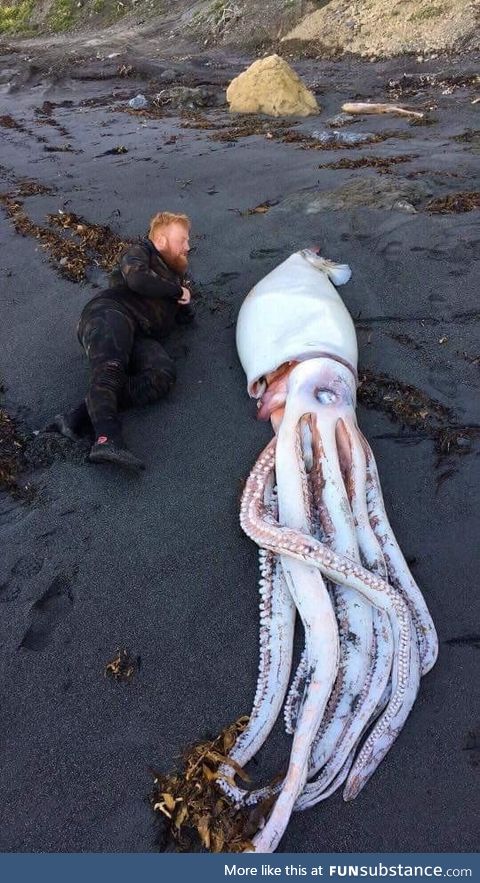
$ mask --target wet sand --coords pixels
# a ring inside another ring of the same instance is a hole
[[[297,248],[317,242],[327,257],[350,263],[354,279],[340,292],[357,323],[361,368],[412,386],[452,411],[457,426],[478,428],[478,275],[479,211],[443,214],[426,211],[429,200],[453,193],[478,191],[478,137],[456,138],[475,128],[474,90],[432,88],[403,100],[437,103],[432,126],[412,126],[401,118],[366,117],[341,131],[394,133],[384,141],[360,149],[318,150],[261,134],[220,141],[211,139],[219,130],[191,128],[174,112],[158,120],[127,114],[117,107],[149,85],[143,77],[114,77],[120,58],[109,66],[85,61],[91,80],[42,70],[22,86],[20,75],[2,83],[1,114],[15,119],[22,128],[2,128],[1,192],[13,194],[23,178],[42,183],[54,191],[22,197],[24,212],[39,225],[49,212],[72,212],[128,238],[144,233],[149,216],[161,208],[187,212],[193,219],[192,269],[198,305],[196,326],[175,333],[167,346],[178,361],[178,383],[167,402],[127,416],[124,429],[131,448],[147,462],[140,478],[84,463],[84,452],[68,444],[23,478],[38,489],[32,503],[0,497],[1,566],[2,820],[0,846],[3,851],[155,851],[156,825],[147,801],[154,769],[169,771],[184,745],[213,733],[251,708],[255,687],[258,639],[256,548],[240,532],[238,513],[242,483],[271,431],[256,420],[234,348],[234,325],[239,306],[252,284]],[[478,439],[470,438],[440,458],[429,433],[390,420],[386,401],[359,408],[360,425],[373,445],[394,530],[432,611],[440,636],[440,659],[426,680],[402,735],[358,800],[344,805],[340,794],[291,820],[281,851],[474,851],[478,844],[478,774],[480,759],[478,652]],[[84,284],[65,280],[37,239],[21,236],[5,221],[0,272],[3,295],[1,375],[4,405],[28,435],[83,396],[88,372],[74,330],[81,308],[105,280],[100,268],[90,267]],[[317,84],[322,115],[288,128],[311,136],[350,99],[388,100],[387,82],[406,71],[472,73],[474,59],[440,60],[421,65],[409,60],[376,63],[303,61],[298,67],[308,82]],[[218,89],[243,66],[218,57],[177,63],[176,69],[188,84],[208,82]],[[362,156],[395,157],[417,155],[382,174],[374,168],[319,169],[319,165]],[[105,664],[124,646],[141,662],[130,681],[120,684],[105,677]],[[288,743],[279,730],[269,742],[252,774],[274,774],[285,761]],[[225,123],[224,109],[200,111],[214,126]],[[35,111],[47,100],[58,105],[50,111],[57,127]],[[4,58],[5,68],[23,69],[18,52]],[[272,205],[267,212],[247,212],[267,200]],[[69,144],[72,151],[44,150]],[[128,153],[106,153],[122,145]]]

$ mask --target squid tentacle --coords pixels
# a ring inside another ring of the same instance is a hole
[[[435,663],[438,653],[438,640],[435,628],[424,598],[410,571],[396,539],[386,513],[379,477],[373,452],[367,440],[358,429],[358,433],[365,451],[367,460],[367,496],[369,517],[372,528],[381,546],[385,559],[390,583],[403,595],[410,609],[419,646],[422,676],[429,672]]]
[[[333,779],[331,775],[327,775],[328,764],[317,781],[308,784],[298,799],[294,808],[297,811],[302,811],[325,800],[329,797],[344,783],[348,776],[353,763],[359,742],[372,723],[384,710],[389,701],[391,690],[387,688],[375,711],[372,719],[369,723],[365,725],[358,739],[340,770],[336,774]],[[325,783],[318,794],[314,787],[325,774]]]
[[[360,733],[373,714],[387,685],[391,668],[393,652],[391,632],[387,615],[378,609],[373,608],[375,636],[375,651],[372,655],[373,663],[369,678],[355,702],[355,713],[344,728],[336,749],[329,758],[326,767],[319,778],[306,790],[319,793],[331,780],[343,763],[351,748],[358,740]],[[339,435],[343,434],[340,445],[343,450],[345,480],[354,521],[360,556],[369,571],[386,579],[386,568],[380,548],[371,528],[368,518],[366,499],[366,460],[361,448],[356,442],[350,421],[344,415],[336,426]],[[312,766],[319,770],[323,758],[318,758],[318,747],[314,744]]]
[[[392,693],[387,708],[367,739],[354,766],[354,777],[350,774],[347,795],[348,799],[363,786],[397,736],[413,704],[418,688],[420,675],[417,645],[411,642],[411,619],[407,605],[394,589],[380,577],[370,573],[358,563],[337,554],[312,537],[307,537],[298,530],[278,526],[262,505],[262,485],[274,469],[274,457],[268,445],[247,480],[241,506],[241,525],[248,536],[260,546],[274,550],[301,562],[308,562],[317,567],[332,581],[355,588],[375,605],[385,610],[390,619],[395,641]]]
[[[336,585],[334,591],[341,614],[342,629],[345,638],[342,642],[341,669],[341,683],[333,714],[323,722],[312,748],[310,774],[315,775],[324,764],[334,756],[336,746],[342,739],[342,735],[348,727],[355,709],[367,684],[371,682],[375,661],[374,654],[373,611],[370,603],[349,588]],[[353,517],[340,468],[336,439],[336,418],[323,425],[321,440],[318,429],[314,424],[314,458],[320,465],[324,481],[321,500],[317,502],[317,506],[327,511],[326,519],[331,526],[332,533],[328,545],[338,553],[359,562],[360,558]],[[339,768],[344,764],[342,758]]]
[[[276,721],[284,699],[290,674],[295,618],[295,606],[287,588],[279,560],[272,551],[260,549],[259,556],[261,577],[260,582],[260,649],[259,672],[253,707],[247,727],[240,735],[228,756],[243,768],[258,751],[269,735]],[[233,783],[232,768],[225,763],[219,769],[218,785],[236,804],[243,804],[249,797],[250,791]],[[258,790],[258,797],[253,802],[272,793],[271,786]],[[276,511],[276,501],[272,499],[267,507],[274,518]]]
[[[356,747],[364,731],[378,715],[379,702],[378,697],[383,697],[390,672],[393,653],[390,634],[388,639],[385,638],[385,625],[390,630],[387,617],[378,610],[374,610],[374,628],[376,648],[374,654],[374,666],[372,675],[366,684],[352,712],[352,717],[346,722],[332,753],[321,770],[317,778],[306,785],[295,806],[296,810],[304,809],[323,800],[332,793],[332,782],[337,781],[338,788],[346,778],[354,759]],[[315,750],[312,750],[312,769],[319,765]],[[343,779],[338,779],[340,771],[344,772]]]
[[[269,853],[275,849],[284,833],[296,800],[304,786],[308,773],[311,744],[324,713],[337,672],[339,651],[335,612],[321,574],[318,569],[305,561],[296,559],[279,547],[276,551],[280,554],[284,575],[305,629],[305,642],[309,665],[308,686],[305,692],[294,735],[287,773],[264,828],[253,839],[254,850]],[[279,517],[291,524],[295,524],[299,531],[308,530],[310,517],[307,483],[297,428],[298,418],[294,408],[287,409],[279,431],[274,457],[278,491]],[[262,498],[262,482],[257,490]],[[259,499],[260,508],[264,508],[262,499]],[[273,474],[274,464],[272,459],[271,470]]]
[[[288,735],[293,734],[301,706],[308,674],[308,656],[306,648],[304,648],[293,680],[290,688],[288,694],[284,709],[285,730]]]

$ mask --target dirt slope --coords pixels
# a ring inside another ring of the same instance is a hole
[[[74,30],[96,31],[125,23],[131,26],[132,34],[144,25],[156,25],[160,34],[169,26],[168,38],[172,35],[203,46],[234,38],[239,45],[257,44],[263,40],[278,39],[320,4],[301,0],[267,0],[263,3],[259,0],[193,0],[116,0],[35,0],[0,0],[0,34],[17,35],[57,34]]]
[[[227,47],[259,53],[277,49],[289,54],[341,55],[346,52],[367,56],[388,57],[401,54],[466,50],[480,47],[478,0],[356,0],[206,0],[67,0],[0,0],[0,37],[28,36],[61,42],[68,33],[69,40],[89,34],[97,46],[115,36],[129,45],[141,43],[144,35],[157,40],[157,51],[176,49],[179,53],[201,51],[214,46]]]
[[[369,0],[353,3],[348,0],[332,0],[327,6],[308,15],[283,38],[282,42],[285,46],[299,44],[315,46],[326,52],[344,53],[349,52],[365,56],[389,57],[406,53],[442,52],[476,48],[480,47],[479,5],[471,0],[392,0],[388,3],[383,0]]]

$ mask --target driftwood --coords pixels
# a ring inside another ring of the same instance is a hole
[[[425,115],[424,112],[407,109],[393,104],[373,103],[354,102],[350,103],[346,103],[342,105],[342,111],[352,114],[382,114],[391,113],[404,116],[410,116],[419,119],[423,119]]]

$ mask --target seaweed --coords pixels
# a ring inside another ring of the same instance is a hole
[[[220,128],[220,130],[210,136],[211,140],[218,141],[234,141],[245,137],[263,135],[270,139],[273,138],[282,138],[286,131],[286,123],[280,120],[274,120],[261,118],[254,115],[247,115],[236,120],[235,124],[228,124]]]
[[[162,851],[196,852],[206,850],[216,853],[225,852],[237,853],[253,848],[250,838],[257,832],[261,820],[268,812],[274,798],[270,798],[256,808],[239,808],[218,788],[219,766],[227,765],[245,781],[250,779],[240,766],[228,756],[238,737],[246,727],[250,718],[243,716],[223,730],[216,738],[203,741],[186,749],[182,757],[182,770],[170,774],[154,773],[154,788],[150,798],[151,805],[159,820],[159,846]]]
[[[367,167],[372,167],[376,169],[381,173],[390,173],[390,166],[410,161],[417,158],[417,155],[413,154],[409,155],[403,155],[388,157],[370,156],[366,156],[354,159],[350,158],[343,158],[333,163],[320,164],[318,168],[325,168],[334,170],[345,169],[351,169]]]
[[[66,143],[61,145],[44,145],[44,151],[53,153],[56,152],[81,153],[81,150],[75,150],[70,143]]]
[[[460,213],[469,212],[480,208],[480,192],[476,191],[470,192],[466,191],[464,192],[452,193],[442,197],[437,197],[429,201],[425,206],[425,210],[432,213],[439,213],[443,214],[450,213]]]
[[[453,140],[458,143],[475,143],[480,137],[480,130],[471,129],[467,129],[466,131],[455,136],[453,136]]]
[[[105,151],[101,154],[97,155],[96,158],[112,155],[121,155],[125,154],[129,152],[127,148],[123,145],[118,145],[114,147]]]
[[[91,261],[106,271],[111,271],[117,262],[121,253],[134,240],[121,238],[118,234],[114,233],[108,225],[93,224],[73,212],[60,212],[47,216],[49,223],[71,232],[80,239],[82,249],[91,257]]]
[[[370,133],[364,140],[360,140],[356,143],[352,143],[345,139],[340,138],[322,139],[309,134],[289,129],[272,136],[284,143],[297,144],[301,149],[324,150],[353,149],[360,149],[371,144],[380,143],[391,138],[401,139],[406,139],[411,138],[411,134],[407,132],[396,132],[388,130],[377,133]]]
[[[18,235],[29,236],[40,241],[41,247],[48,252],[50,260],[61,275],[74,282],[79,282],[85,280],[88,268],[93,265],[98,266],[107,272],[113,269],[123,249],[129,245],[132,240],[123,240],[106,225],[92,224],[74,213],[59,212],[47,216],[48,226],[43,226],[32,221],[25,212],[22,203],[11,193],[0,194],[0,202],[4,205],[7,215]],[[55,231],[56,227],[68,232],[70,236],[61,235]]]
[[[0,115],[0,126],[5,128],[12,129],[23,132],[29,131],[20,123],[14,118],[8,114],[6,115]]]
[[[52,113],[54,109],[57,105],[46,100],[40,107],[35,108],[35,115],[37,116],[36,125],[48,125],[57,129],[58,132],[65,137],[71,137],[67,129],[56,120],[53,118]]]
[[[209,119],[204,115],[195,112],[183,111],[181,118],[182,127],[188,129],[200,129],[213,130],[223,128],[227,128],[227,124],[221,124],[219,125]]]
[[[16,189],[16,195],[23,197],[26,197],[34,195],[46,195],[51,194],[55,191],[49,186],[33,180],[26,179],[19,182]]]
[[[40,241],[42,247],[48,251],[50,259],[58,269],[61,274],[72,281],[79,281],[84,278],[88,264],[87,256],[79,244],[72,241],[68,241],[51,230],[32,221],[23,210],[23,204],[19,201],[15,200],[11,194],[0,194],[0,201],[4,205],[7,215],[15,230],[19,235],[32,237]]]
[[[134,675],[138,670],[140,666],[140,656],[134,657],[125,649],[117,649],[114,657],[105,666],[105,676],[110,678],[118,682],[123,682],[131,680]]]
[[[121,111],[137,117],[143,117],[147,119],[162,119],[167,115],[163,109],[159,106],[155,105],[148,108],[141,109],[137,109],[127,106],[121,105],[114,108],[115,111]]]
[[[393,419],[411,428],[422,429],[430,433],[435,432],[454,417],[451,409],[430,398],[421,390],[383,374],[375,374],[367,369],[361,372],[358,392],[359,400],[365,407],[383,411]]]
[[[25,467],[25,455],[26,439],[19,431],[15,421],[4,408],[0,408],[0,489],[6,491],[16,498],[30,501],[36,492],[31,484],[19,485],[19,476]],[[4,391],[0,387],[0,392]]]
[[[480,427],[459,424],[452,409],[431,398],[421,390],[383,374],[377,374],[365,369],[359,376],[358,401],[367,408],[378,410],[388,415],[391,420],[416,431],[433,440],[437,458],[436,467],[444,463],[446,457],[466,455],[472,451],[474,441],[480,439]]]
[[[137,75],[137,72],[132,64],[122,64],[116,69],[117,76],[124,78],[133,76]]]
[[[417,126],[431,126],[436,124],[439,122],[439,118],[430,114],[431,115],[427,114],[421,118],[414,118],[409,121],[409,125],[414,127]]]
[[[266,200],[266,201],[252,208],[248,208],[245,212],[241,212],[242,216],[246,216],[258,214],[264,214],[268,212],[270,208],[278,204],[279,200]]]
[[[460,88],[475,86],[479,81],[478,74],[466,75],[418,74],[404,74],[398,79],[390,79],[387,84],[387,90],[392,97],[396,98],[407,95],[414,95],[419,91],[435,87],[441,89],[443,94],[450,94]]]

